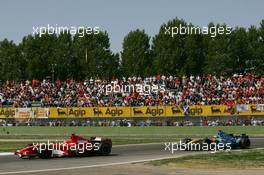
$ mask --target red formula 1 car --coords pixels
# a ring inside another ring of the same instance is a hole
[[[37,157],[45,159],[46,158],[57,157],[78,156],[99,155],[109,155],[111,152],[112,147],[112,143],[111,139],[107,138],[97,137],[91,137],[90,139],[86,139],[82,137],[72,134],[69,140],[64,140],[62,143],[56,142],[38,143],[34,143],[26,146],[26,147],[16,151],[14,155],[18,155],[21,158],[28,158]]]

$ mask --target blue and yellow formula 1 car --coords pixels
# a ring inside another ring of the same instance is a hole
[[[211,138],[197,139],[186,138],[181,141],[181,147],[184,147],[186,151],[187,150],[196,150],[194,151],[201,150],[209,150],[210,152],[210,149],[229,149],[242,148],[242,149],[251,147],[250,146],[250,140],[248,136],[249,135],[243,134],[236,136],[232,135],[234,134],[229,134],[224,132],[220,130],[220,131],[217,132],[217,135]]]

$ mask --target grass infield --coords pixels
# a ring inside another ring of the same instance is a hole
[[[197,169],[222,169],[220,168],[229,169],[227,168],[234,169],[238,169],[259,168],[264,168],[264,149],[260,149],[262,150],[248,150],[223,152],[219,152],[212,154],[211,153],[188,156],[177,158],[160,160],[156,161],[152,161],[147,163],[148,164],[156,166],[160,166],[179,167]]]
[[[112,138],[112,139],[114,145],[127,144],[148,143],[175,141],[185,137],[200,137],[211,136],[215,135],[218,130],[222,130],[231,133],[238,134],[245,133],[251,136],[264,136],[264,126],[232,126],[210,127],[191,126],[177,127],[156,127],[152,126],[150,127],[0,127],[0,152],[7,151],[13,151],[24,146],[29,143],[46,140],[61,140],[69,138],[70,134],[73,133],[88,137],[93,136],[103,136]]]

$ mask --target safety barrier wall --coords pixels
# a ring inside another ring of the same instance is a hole
[[[196,106],[153,106],[131,107],[81,107],[55,108],[57,107],[45,108],[38,107],[32,108],[0,108],[0,118],[15,118],[19,119],[36,118],[79,118],[100,117],[104,118],[111,117],[174,117],[195,116],[199,117],[204,116],[208,117],[213,116],[234,116],[232,115],[241,116],[259,116],[264,115],[264,104],[258,104],[256,105],[235,105],[231,106],[225,105],[218,105]]]

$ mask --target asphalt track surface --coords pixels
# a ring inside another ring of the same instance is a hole
[[[42,159],[34,158],[36,159],[21,159],[14,155],[4,156],[0,156],[0,175],[5,174],[43,174],[56,173],[60,174],[63,173],[67,174],[67,171],[71,171],[74,170],[75,174],[78,174],[78,171],[82,172],[85,170],[89,171],[89,168],[97,168],[109,166],[128,164],[132,163],[149,161],[150,160],[156,160],[160,159],[177,157],[190,154],[200,154],[201,152],[178,151],[173,154],[167,150],[165,152],[165,146],[163,142],[159,144],[146,144],[115,146],[112,150],[112,154],[109,156],[96,156],[84,157],[64,158]],[[257,138],[251,138],[251,148],[264,148],[264,137],[259,137]]]

